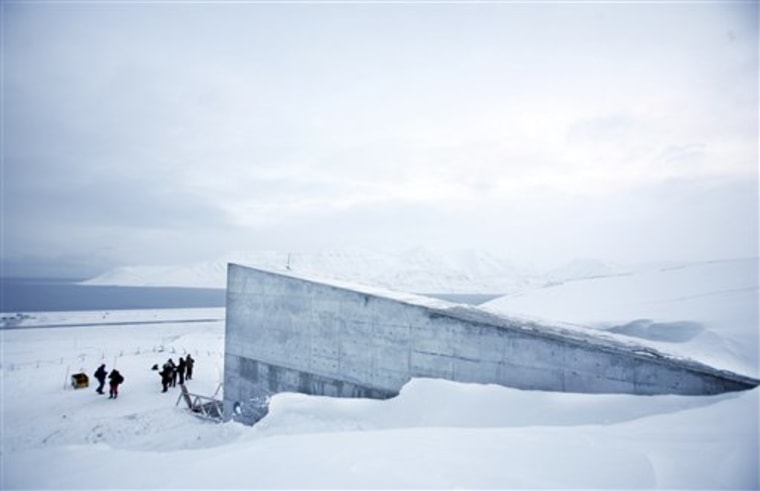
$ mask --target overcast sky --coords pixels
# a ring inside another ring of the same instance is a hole
[[[480,248],[521,263],[554,264],[580,256],[616,261],[697,260],[758,255],[758,2],[672,3],[379,3],[367,4],[6,2],[2,3],[2,258],[4,275],[90,276],[117,265],[180,263],[213,258],[234,250],[306,251],[338,247],[396,250],[420,246],[436,249]]]

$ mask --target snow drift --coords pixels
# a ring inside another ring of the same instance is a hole
[[[217,488],[592,488],[758,488],[758,390],[714,396],[650,396],[570,394],[521,390],[417,378],[406,385],[398,397],[389,400],[341,399],[286,393],[273,396],[269,414],[254,428],[233,423],[215,424],[195,417],[175,405],[179,389],[162,394],[158,376],[149,368],[152,364],[190,351],[196,359],[196,375],[188,386],[192,392],[212,394],[218,382],[223,342],[223,322],[76,327],[79,313],[57,313],[71,327],[3,330],[2,467],[0,486],[4,489]],[[92,372],[103,359],[110,368],[114,362],[127,378],[116,401],[95,394],[93,388],[76,390],[62,388],[68,372],[81,369]],[[139,315],[159,321],[188,318],[188,312],[156,311]]]
[[[758,373],[758,327],[760,323],[758,312],[758,258],[704,262],[656,267],[612,276],[569,281],[561,284],[514,293],[486,303],[483,307],[503,313],[578,324],[629,336],[658,349],[685,357],[695,358],[712,365],[756,377]]]

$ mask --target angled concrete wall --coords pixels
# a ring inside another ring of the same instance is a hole
[[[289,391],[345,397],[391,398],[411,377],[433,377],[465,382],[493,383],[516,388],[582,392],[609,392],[643,394],[709,394],[755,387],[758,381],[699,364],[671,359],[659,353],[608,337],[595,336],[491,314],[480,309],[419,297],[323,283],[292,276],[263,271],[230,264],[228,272],[225,355],[225,411],[248,423],[262,417],[267,396],[277,392]]]

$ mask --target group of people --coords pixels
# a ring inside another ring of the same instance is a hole
[[[159,373],[163,389],[162,392],[166,392],[170,386],[175,387],[178,381],[180,385],[184,384],[186,380],[191,380],[193,375],[193,369],[195,361],[189,353],[185,358],[180,357],[178,363],[175,364],[171,358],[164,364],[162,369]],[[118,386],[124,382],[124,378],[118,370],[114,369],[109,374],[105,364],[101,364],[95,372],[94,377],[100,383],[95,391],[99,394],[104,394],[104,386],[107,378],[109,382],[109,399],[116,399],[118,396]],[[158,370],[157,363],[152,369]]]
[[[163,366],[159,374],[161,377],[162,388],[163,388],[162,392],[167,392],[169,387],[176,387],[178,380],[180,385],[184,384],[186,380],[191,380],[193,375],[193,369],[195,361],[189,353],[185,358],[180,357],[176,365],[171,357]]]
[[[104,394],[103,390],[105,383],[107,377],[109,381],[109,399],[116,399],[118,396],[118,388],[120,384],[124,382],[124,378],[117,369],[113,369],[110,374],[107,374],[106,365],[102,363],[99,368],[95,371],[94,376],[98,381],[99,385],[95,392],[100,394]]]

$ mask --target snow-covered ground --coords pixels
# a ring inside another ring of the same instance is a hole
[[[758,258],[658,266],[606,276],[574,280],[512,294],[488,302],[482,307],[503,313],[578,324],[632,337],[663,351],[705,362],[717,367],[756,377],[759,373],[759,317]]]
[[[278,394],[272,398],[268,415],[254,427],[200,420],[177,405],[178,388],[163,394],[153,365],[191,352],[196,360],[196,375],[188,384],[190,392],[212,396],[223,377],[224,309],[2,314],[2,387],[1,488],[462,488],[610,488],[756,489],[760,486],[758,436],[759,390],[702,397],[565,394],[424,379],[410,380],[398,397],[384,401]],[[531,289],[493,301],[488,308],[528,316],[586,324],[658,344],[664,352],[678,352],[750,375],[757,375],[757,259],[622,271],[593,267],[596,277],[572,281],[557,275],[554,286]],[[68,385],[70,375],[81,370],[91,374],[101,362],[117,367],[127,378],[116,401],[96,394],[93,387],[75,390]]]
[[[76,323],[92,324],[94,313],[57,313],[55,319],[72,327],[15,329],[2,331],[2,488],[332,488],[756,488],[758,484],[758,390],[709,397],[588,395],[522,391],[500,387],[421,379],[411,381],[397,398],[384,401],[335,399],[284,393],[273,397],[269,414],[255,427],[201,420],[177,406],[178,388],[163,394],[153,365],[189,352],[196,358],[196,376],[187,384],[191,392],[210,395],[216,391],[222,371],[223,321],[167,322],[178,319],[207,318],[209,311],[166,311],[138,312],[137,320],[153,319],[158,323],[76,327]],[[102,360],[110,368],[115,364],[126,378],[117,401],[96,394],[93,388],[74,390],[67,383],[71,373],[81,370],[91,374]],[[112,312],[104,317],[126,319],[125,312]],[[25,323],[34,324],[35,314]]]

